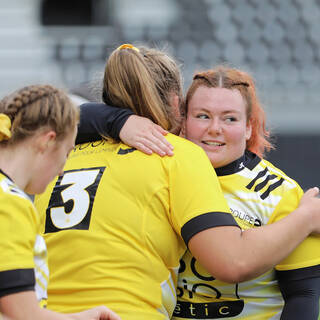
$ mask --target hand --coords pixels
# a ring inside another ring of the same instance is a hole
[[[134,115],[131,115],[127,120],[121,130],[119,135],[121,140],[126,144],[139,150],[145,153],[150,155],[154,152],[161,156],[167,155],[172,156],[173,154],[173,146],[166,140],[165,136],[168,132],[158,125],[155,124],[150,120],[146,118]]]
[[[311,216],[312,217],[308,219],[311,225],[311,229],[313,233],[315,233],[320,234],[320,206],[319,189],[318,187],[314,187],[307,190],[302,197],[300,201],[299,208],[304,208]]]
[[[108,308],[104,306],[100,306],[78,313],[72,315],[73,318],[79,320],[121,320],[121,318],[115,313]]]

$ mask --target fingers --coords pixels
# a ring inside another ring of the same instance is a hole
[[[305,195],[314,196],[318,196],[319,194],[319,189],[318,187],[314,187],[309,189],[305,192]]]
[[[157,153],[158,155],[163,156],[167,155],[172,156],[173,154],[172,147],[171,147],[164,143],[159,139],[153,136],[148,136],[147,138],[143,137],[142,136],[136,144],[136,148],[141,151],[147,154]]]
[[[161,133],[163,135],[167,135],[168,133],[169,132],[161,127],[161,126],[154,124],[154,129]]]
[[[106,313],[104,319],[102,316],[101,320],[121,320],[120,315],[119,317],[116,313],[109,309],[107,315]]]
[[[119,134],[121,140],[128,145],[134,147],[139,150],[147,154],[157,153],[158,155],[163,156],[167,155],[172,156],[173,154],[173,146],[167,141],[165,137],[168,133],[168,131],[159,126],[155,124],[149,119],[133,115],[128,118],[128,119],[121,130]]]
[[[104,306],[100,306],[93,309],[91,309],[97,313],[97,316],[94,317],[93,320],[121,320],[120,316],[119,316],[114,312],[108,308]]]
[[[152,131],[152,136],[149,137],[150,146],[148,146],[149,148],[160,155],[162,155],[157,151],[162,151],[163,155],[166,155],[172,156],[173,154],[173,147],[169,142],[164,136],[164,132],[166,135],[168,132],[160,127],[156,126],[160,128],[161,128],[162,132],[158,131],[157,127],[153,132]]]

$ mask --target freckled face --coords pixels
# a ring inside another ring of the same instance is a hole
[[[242,156],[246,148],[246,142],[251,136],[251,125],[247,122],[246,109],[246,105],[238,89],[212,88],[201,86],[196,90],[188,104],[188,109],[187,118],[185,122],[185,134],[187,139],[195,143],[203,148],[207,154],[213,166],[217,168],[227,165]]]

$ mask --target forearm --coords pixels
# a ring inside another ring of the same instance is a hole
[[[119,108],[106,105],[102,103],[87,103],[80,106],[80,122],[78,128],[78,132],[76,140],[76,144],[94,141],[101,138],[101,136],[109,136],[114,139],[119,140],[119,133],[122,127],[130,115],[135,114],[129,109]]]
[[[275,223],[258,228],[248,229],[242,232],[241,236],[243,243],[243,249],[245,253],[243,259],[253,265],[252,274],[254,277],[265,272],[276,265],[291,253],[312,231],[312,221],[306,211],[298,208],[288,216]],[[248,269],[250,267],[245,264]],[[255,268],[257,272],[253,272]]]
[[[10,319],[19,320],[68,320],[77,319],[74,317],[65,315],[53,312],[49,310],[40,308],[37,301],[36,296],[34,291],[26,291],[8,295],[0,298],[0,309],[3,314]]]
[[[237,228],[231,227],[220,227],[208,229],[197,234],[189,241],[189,249],[195,257],[214,277],[227,282],[242,282],[257,277],[272,268],[282,260],[306,238],[312,230],[311,224],[308,219],[308,213],[304,210],[297,209],[287,217],[271,225],[250,229],[243,231]]]

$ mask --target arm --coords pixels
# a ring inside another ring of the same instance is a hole
[[[118,108],[109,106],[103,103],[85,103],[80,106],[80,123],[78,128],[78,132],[76,140],[76,144],[83,143],[93,141],[101,139],[101,135],[109,136],[116,140],[119,140],[119,133],[123,125],[126,121],[130,115],[134,114],[130,109]]]
[[[230,226],[212,228],[199,232],[186,241],[193,256],[215,277],[226,282],[242,282],[253,278],[267,271],[286,257],[290,253],[312,232],[319,232],[320,220],[319,210],[320,208],[320,200],[317,196],[319,192],[318,188],[314,188],[307,191],[301,200],[299,207],[289,215],[276,223],[262,227],[249,229],[244,231]]]
[[[320,265],[309,267],[294,270],[284,271],[277,271],[277,275],[280,289],[284,299],[285,303],[281,316],[281,320],[298,320],[302,319],[309,320],[317,320],[319,315],[320,282]]]
[[[76,140],[76,144],[88,142],[97,140],[101,138],[101,135],[109,136],[116,140],[120,139],[125,143],[147,154],[151,154],[154,152],[162,156],[166,155],[172,155],[172,146],[164,137],[168,132],[155,124],[149,119],[137,116],[129,109],[120,108],[116,107],[112,107],[102,103],[87,103],[80,106],[80,123],[78,129],[78,134]]]
[[[34,291],[26,291],[12,294],[0,298],[0,309],[3,314],[10,319],[19,320],[70,320],[74,319],[83,320],[87,319],[90,320],[121,320],[117,315],[107,308],[102,306],[98,307],[82,312],[74,314],[61,314],[45,309],[40,308],[37,301],[36,296]]]

